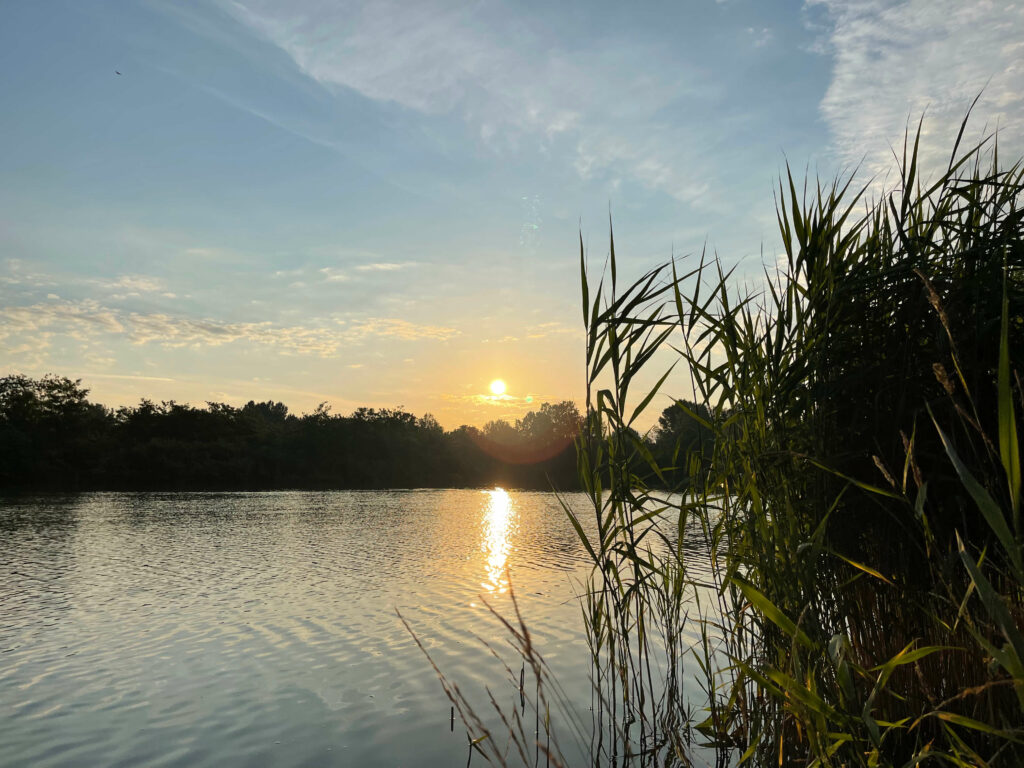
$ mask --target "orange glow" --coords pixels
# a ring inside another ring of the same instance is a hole
[[[495,395],[499,396],[505,394],[506,390],[506,385],[504,381],[500,379],[494,379],[490,384],[490,391]]]

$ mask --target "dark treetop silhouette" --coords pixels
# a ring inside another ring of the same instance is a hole
[[[349,416],[333,416],[325,404],[309,415],[294,416],[282,402],[250,402],[240,408],[210,401],[204,409],[169,401],[157,403],[144,399],[135,407],[112,410],[89,401],[82,383],[50,374],[40,379],[13,374],[0,379],[0,487],[30,489],[204,489],[443,487],[495,484],[532,488],[571,487],[575,481],[575,457],[570,447],[580,418],[573,403],[545,404],[516,423],[492,422],[481,431],[467,426],[446,433],[431,415],[419,418],[401,409],[359,409]]]
[[[87,400],[88,390],[78,381],[50,374],[36,380],[19,374],[0,378],[0,489],[169,489],[371,488],[503,486],[546,490],[578,488],[574,442],[582,417],[573,402],[545,403],[512,424],[502,420],[488,422],[483,429],[465,426],[446,432],[430,414],[418,417],[401,409],[360,408],[348,416],[333,415],[324,403],[312,413],[295,416],[282,402],[249,402],[240,408],[210,401],[204,409],[169,401],[157,404],[145,398],[136,406],[112,410]],[[669,459],[679,438],[695,439],[691,423],[679,408],[669,405],[650,445]]]

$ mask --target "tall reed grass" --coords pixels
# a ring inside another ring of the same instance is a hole
[[[586,611],[597,673],[627,754],[635,738],[658,733],[656,753],[688,764],[695,741],[710,749],[720,764],[912,765],[931,758],[955,764],[1020,764],[1024,759],[1023,574],[1018,431],[1021,388],[1010,366],[1024,343],[1024,172],[1020,163],[1001,169],[994,141],[962,150],[959,137],[946,170],[924,181],[917,166],[920,128],[902,147],[896,188],[874,199],[851,178],[800,186],[788,170],[777,195],[778,222],[786,257],[781,270],[766,270],[762,292],[742,291],[719,259],[702,256],[692,271],[668,264],[619,289],[613,237],[606,274],[591,299],[582,251],[584,315],[588,336],[588,437],[580,444],[580,472],[590,496],[599,535],[591,538],[574,522],[594,565],[593,594]],[[649,488],[665,475],[631,427],[666,379],[631,400],[631,386],[656,351],[670,344],[703,409],[690,412],[715,438],[681,461],[707,470],[682,496],[665,499]],[[681,541],[693,526],[701,531],[713,564],[710,591],[690,569]],[[692,659],[701,691],[686,690],[674,668],[680,658]],[[679,647],[683,617],[695,624],[700,641],[689,648]],[[675,521],[676,535],[666,534],[665,520]],[[651,676],[668,659],[668,675]]]
[[[622,287],[612,232],[607,265],[595,281],[580,243],[583,321],[587,332],[587,416],[578,445],[578,466],[593,524],[563,505],[594,567],[582,604],[596,691],[594,765],[1020,765],[1024,763],[1024,528],[1021,516],[1020,424],[1024,401],[1013,362],[1024,359],[1024,166],[1002,166],[992,140],[964,149],[965,120],[945,170],[926,180],[917,165],[921,125],[897,158],[897,185],[875,197],[851,176],[826,183],[798,182],[787,169],[775,199],[784,254],[780,268],[766,268],[762,291],[741,289],[721,259],[703,253],[688,270],[673,261]],[[635,427],[674,369],[686,372],[699,409],[677,403],[711,435],[675,457],[685,474],[660,465]],[[636,391],[644,373],[668,354],[676,358],[653,387]],[[688,486],[664,491],[668,476],[689,477]],[[538,697],[546,679],[537,666]]]

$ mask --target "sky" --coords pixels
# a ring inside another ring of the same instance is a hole
[[[690,0],[668,3],[255,0],[176,2],[44,2],[0,5],[0,375],[53,373],[83,380],[94,400],[115,407],[145,398],[195,403],[278,399],[300,414],[324,402],[343,415],[362,405],[432,413],[447,428],[520,416],[541,402],[582,399],[584,350],[579,304],[579,236],[595,273],[607,255],[610,213],[622,280],[675,257],[685,265],[705,247],[753,282],[778,256],[773,190],[788,161],[800,176],[851,172],[883,186],[907,124],[925,115],[922,156],[931,169],[945,161],[960,121],[979,92],[968,137],[998,129],[1001,157],[1024,154],[1024,0]],[[684,385],[672,378],[656,412]],[[504,397],[489,394],[494,378],[507,382]]]

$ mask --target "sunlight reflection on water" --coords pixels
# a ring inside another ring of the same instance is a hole
[[[508,492],[501,488],[483,492],[489,497],[484,517],[484,530],[481,548],[486,553],[487,580],[481,583],[482,588],[490,592],[505,593],[508,588],[506,569],[511,548],[511,538],[518,528],[516,512]]]

